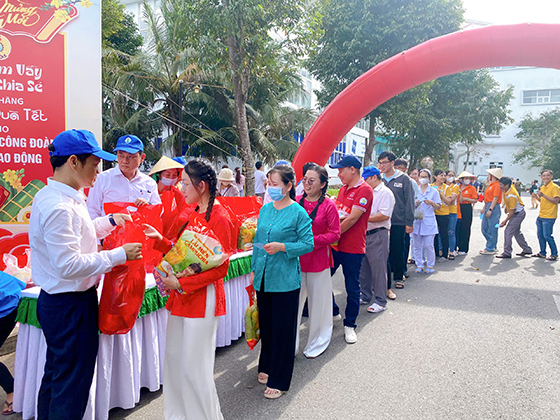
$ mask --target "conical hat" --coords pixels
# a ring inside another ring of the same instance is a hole
[[[497,178],[498,180],[502,178],[503,176],[502,169],[500,168],[493,168],[491,169],[486,169],[487,172]]]
[[[464,171],[457,176],[458,179],[462,178],[471,177],[476,177],[476,176],[466,171]]]
[[[168,157],[164,156],[161,157],[161,158],[152,169],[149,173],[149,177],[150,176],[156,173],[169,169],[181,169],[185,168],[179,163]]]

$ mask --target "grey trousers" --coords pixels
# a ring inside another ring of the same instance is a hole
[[[514,237],[521,248],[523,252],[532,253],[532,249],[527,243],[521,231],[521,224],[526,216],[525,210],[521,210],[520,212],[515,213],[509,221],[505,228],[504,237],[504,249],[503,254],[506,255],[511,256],[512,252],[512,241]]]
[[[366,236],[366,250],[360,274],[360,279],[361,299],[370,303],[375,296],[375,302],[382,306],[386,306],[387,302],[386,298],[387,288],[387,262],[389,254],[389,230],[383,229],[375,233]]]

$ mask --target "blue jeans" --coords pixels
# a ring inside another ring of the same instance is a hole
[[[449,249],[452,254],[456,249],[457,244],[456,240],[457,220],[457,213],[450,213],[449,216],[448,233],[449,245]]]
[[[551,252],[550,253],[551,256],[558,256],[557,246],[553,237],[553,227],[556,219],[538,217],[536,222],[537,228],[537,234],[539,242],[540,248],[540,254],[547,256],[546,255],[546,244],[548,243]]]
[[[486,214],[490,207],[491,203],[485,203],[484,210],[483,210],[481,227],[482,233],[486,240],[486,244],[485,249],[488,251],[494,251],[497,249],[498,233],[498,227],[495,225],[499,224],[501,212],[499,204],[497,202],[493,210],[490,218],[486,218]]]
[[[334,266],[331,270],[331,275],[334,275],[340,265],[342,266],[345,282],[345,286],[347,294],[347,303],[345,313],[344,326],[356,328],[356,320],[359,312],[360,304],[360,294],[361,294],[359,278],[364,254],[352,254],[333,250],[333,256]]]

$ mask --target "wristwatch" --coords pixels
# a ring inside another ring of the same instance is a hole
[[[109,214],[108,217],[109,215],[109,220],[112,226],[117,226],[117,224],[114,219],[113,214]]]

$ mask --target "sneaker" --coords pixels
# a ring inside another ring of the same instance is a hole
[[[336,314],[338,315],[333,315],[333,321],[338,321],[342,320],[342,318],[341,314]]]
[[[363,300],[365,299],[360,298],[360,305],[369,305],[369,301]]]
[[[346,326],[344,327],[345,341],[349,344],[353,344],[357,342],[357,335],[354,328]]]
[[[497,253],[498,252],[497,250],[491,251],[484,249],[480,251],[479,250],[479,254],[486,255],[492,255]]]
[[[382,306],[376,303],[373,303],[372,305],[367,308],[367,312],[372,313],[379,313],[384,311],[387,309],[386,306]]]
[[[467,255],[467,252],[462,251],[458,251],[457,254],[458,256],[462,256]]]

